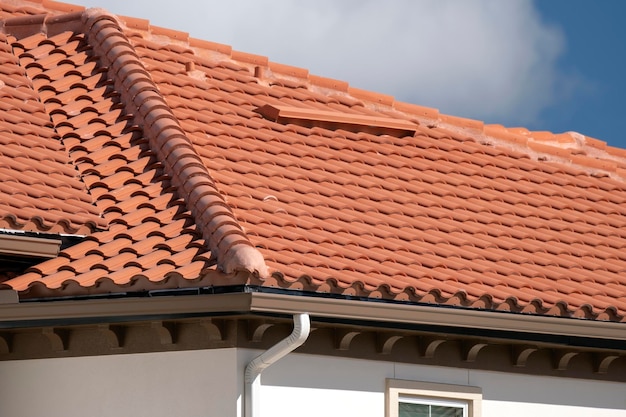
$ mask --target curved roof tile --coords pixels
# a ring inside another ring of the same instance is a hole
[[[364,297],[601,320],[626,321],[626,218],[622,206],[626,198],[626,152],[577,133],[534,132],[440,114],[436,109],[398,102],[386,95],[351,88],[347,83],[309,74],[307,70],[270,62],[266,57],[234,51],[227,46],[190,38],[184,33],[155,28],[145,20],[111,16],[97,9],[66,15],[48,9],[49,15],[4,22],[1,74],[16,85],[35,85],[15,95],[12,108],[0,108],[0,120],[18,117],[24,141],[19,134],[0,139],[0,154],[34,141],[42,144],[24,159],[15,158],[14,187],[26,194],[63,196],[60,201],[45,200],[57,210],[56,224],[91,223],[90,202],[100,209],[109,230],[95,231],[86,241],[4,283],[27,297],[134,291],[169,288],[246,284]],[[67,169],[57,169],[39,177],[26,175],[41,152],[78,170],[82,183],[67,179]],[[36,209],[28,199],[18,198],[4,209],[11,223],[45,224],[45,217],[19,218],[21,213]],[[71,185],[88,188],[91,198],[69,207],[66,195],[78,195]],[[44,186],[66,182],[70,189],[47,191]],[[65,146],[44,146],[56,133]],[[4,17],[18,15],[14,8],[0,6]]]

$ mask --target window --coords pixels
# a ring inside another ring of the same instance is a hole
[[[399,417],[468,417],[468,404],[465,402],[435,400],[427,398],[415,397],[407,397],[401,396],[398,403]]]
[[[386,405],[386,417],[480,417],[480,411],[482,395],[480,388],[475,387],[432,383],[398,380],[387,380]]]

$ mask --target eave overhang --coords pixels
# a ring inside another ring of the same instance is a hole
[[[542,340],[565,341],[570,345],[595,346],[590,340],[606,341],[613,348],[626,351],[626,325],[622,323],[569,318],[541,316],[437,306],[297,295],[267,292],[256,292],[246,289],[240,292],[219,294],[171,295],[142,297],[98,298],[0,304],[0,329],[15,329],[32,327],[125,322],[144,320],[169,320],[225,314],[290,315],[306,311],[314,319],[333,322],[367,324],[394,329],[423,329],[447,331],[463,334],[514,339],[521,342]]]

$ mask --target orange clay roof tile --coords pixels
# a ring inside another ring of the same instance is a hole
[[[626,198],[626,152],[577,133],[534,132],[440,114],[439,110],[396,101],[392,96],[351,88],[348,83],[309,74],[308,70],[270,62],[266,57],[232,50],[229,46],[187,37],[187,33],[151,26],[147,20],[109,15],[102,11],[45,1],[38,6],[1,4],[0,79],[4,84],[0,106],[0,194],[0,227],[26,230],[89,234],[85,241],[3,283],[19,291],[22,298],[203,286],[243,284],[518,312],[626,322],[626,259],[620,254],[626,246],[626,223],[622,206]],[[35,15],[21,18],[18,10]]]

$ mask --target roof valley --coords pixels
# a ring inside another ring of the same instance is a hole
[[[204,238],[217,262],[218,268],[227,273],[246,271],[264,277],[269,273],[262,255],[249,240],[200,159],[179,123],[140,61],[131,45],[113,16],[99,9],[91,9],[83,12],[83,23],[90,43],[111,74],[130,114],[134,114],[137,122],[142,126],[151,146],[164,164],[166,172],[170,175],[181,196],[186,196],[186,203],[201,229]]]

